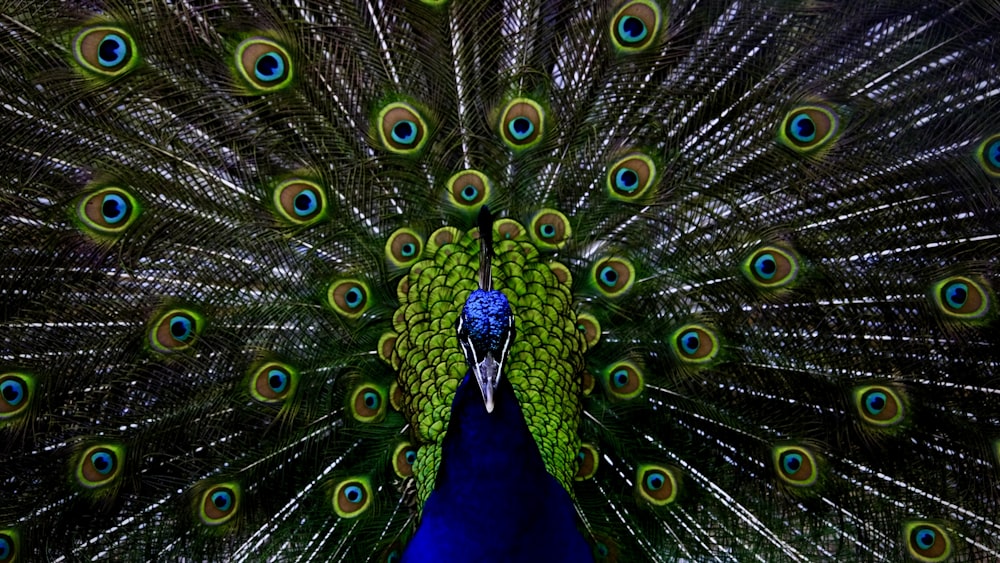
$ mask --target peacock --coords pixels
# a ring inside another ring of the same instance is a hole
[[[0,563],[36,561],[1000,561],[1000,349],[996,293],[1000,277],[1000,7],[996,0],[476,0],[85,0],[0,3]]]

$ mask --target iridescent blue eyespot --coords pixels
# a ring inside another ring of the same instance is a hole
[[[294,213],[300,217],[306,217],[316,212],[319,207],[319,199],[314,191],[310,189],[306,189],[297,194],[294,198]]]
[[[393,125],[391,135],[392,139],[397,143],[403,145],[411,145],[415,142],[418,130],[416,123],[410,120],[400,120]]]
[[[609,266],[605,266],[605,267],[601,269],[599,276],[601,283],[608,287],[614,287],[618,280],[618,272],[613,268]]]
[[[194,333],[194,326],[191,318],[181,313],[170,318],[169,322],[170,330],[170,335],[176,340],[180,342],[185,342],[189,340]]]
[[[933,296],[938,306],[943,313],[950,317],[969,320],[974,320],[984,317],[990,310],[990,295],[984,287],[970,278],[955,276],[941,281],[934,285]]]
[[[338,515],[344,518],[352,518],[358,516],[370,506],[372,497],[370,485],[366,477],[353,477],[338,483],[334,489],[333,500],[333,508]]]
[[[334,282],[328,290],[328,301],[332,308],[343,316],[350,318],[360,317],[368,308],[370,304],[368,288],[358,280],[348,279]]]
[[[268,371],[268,384],[270,389],[276,393],[283,393],[287,388],[289,384],[289,375],[281,369],[272,369]]]
[[[226,483],[216,485],[204,490],[197,507],[197,514],[204,524],[211,526],[218,526],[230,520],[236,515],[240,499],[240,486],[236,483]]]
[[[994,177],[1000,177],[1000,133],[986,138],[978,147],[976,155],[980,165],[988,174]]]
[[[950,538],[944,529],[933,523],[916,521],[904,524],[903,531],[907,544],[907,550],[913,559],[927,563],[936,563],[943,562],[949,559],[952,553],[952,546]]]
[[[91,454],[90,461],[94,468],[99,474],[104,475],[110,474],[114,467],[114,459],[107,451],[102,451]]]
[[[74,50],[73,55],[84,71],[88,71],[90,75],[101,77],[116,77],[121,76],[136,67],[139,61],[136,55],[136,46],[130,35],[120,28],[111,26],[93,26],[82,30],[76,35],[73,45]]]
[[[612,375],[612,383],[616,388],[620,389],[626,387],[629,383],[630,375],[628,369],[620,369],[615,371]]]
[[[808,143],[812,141],[816,138],[817,130],[816,124],[808,114],[803,113],[796,116],[791,120],[790,133],[793,138],[801,143]]]
[[[639,186],[639,175],[633,170],[629,168],[621,168],[615,176],[615,187],[619,190],[628,193],[634,192]]]
[[[772,253],[764,253],[755,259],[753,264],[756,275],[765,280],[769,280],[773,279],[777,271],[777,263]]]
[[[98,59],[101,65],[105,67],[115,67],[123,62],[129,54],[128,45],[123,37],[115,33],[108,33],[100,42],[98,48]]]
[[[800,153],[806,153],[814,151],[824,146],[837,135],[839,127],[838,117],[830,108],[820,105],[809,105],[796,108],[786,114],[779,135],[779,141],[788,147]]]
[[[245,40],[238,45],[235,54],[237,74],[243,79],[252,94],[260,94],[272,92],[285,88],[292,83],[293,76],[291,59],[286,49],[273,40],[262,37],[254,37]]]
[[[26,389],[23,382],[14,378],[10,378],[0,382],[0,395],[9,407],[17,407],[23,401],[26,394]]]
[[[508,129],[511,136],[518,141],[522,141],[530,137],[534,132],[535,126],[527,117],[518,117],[508,122]]]
[[[782,457],[782,467],[786,474],[791,475],[795,474],[801,467],[803,462],[803,458],[800,454],[790,453]]]
[[[171,309],[156,318],[149,333],[149,343],[157,352],[166,353],[178,351],[187,348],[195,343],[204,323],[203,318],[193,310],[187,309]]]
[[[632,53],[640,51],[653,44],[662,24],[660,10],[657,4],[648,0],[636,0],[623,4],[616,12],[611,21],[611,36],[613,44],[620,53]]]
[[[676,501],[681,481],[681,474],[675,469],[657,465],[649,465],[643,464],[638,469],[638,479],[637,488],[640,495],[644,500],[656,506],[664,506]]]
[[[462,199],[468,202],[473,202],[478,198],[479,194],[479,190],[474,186],[468,183],[460,192]]]
[[[865,404],[867,410],[872,416],[876,416],[884,410],[887,404],[887,397],[885,393],[879,392],[872,392],[866,397]]]
[[[365,405],[370,409],[378,409],[380,405],[380,397],[377,393],[373,392],[367,392],[363,394],[363,400]]]
[[[79,484],[89,489],[96,489],[105,487],[114,481],[121,472],[121,468],[124,451],[122,447],[112,444],[94,446],[81,453],[76,464],[76,476]]]
[[[224,490],[212,492],[210,496],[212,504],[220,511],[228,511],[232,506],[234,501],[231,492]]]
[[[812,453],[804,448],[796,446],[781,446],[773,449],[773,459],[779,478],[785,483],[797,487],[808,487],[814,484],[818,479],[819,473],[817,463]]]

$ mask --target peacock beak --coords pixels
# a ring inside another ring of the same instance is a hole
[[[474,366],[473,370],[481,391],[487,413],[492,413],[494,406],[494,393],[498,384],[501,365],[493,359],[492,355],[488,354],[485,358]]]

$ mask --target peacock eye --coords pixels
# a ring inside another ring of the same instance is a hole
[[[83,69],[99,76],[110,77],[122,76],[134,68],[138,64],[137,48],[130,34],[120,28],[111,26],[96,26],[82,29],[77,35],[74,41],[74,57]]]
[[[904,525],[904,532],[908,551],[913,558],[923,562],[939,562],[947,560],[951,556],[952,548],[950,538],[942,528],[929,522],[911,522]]]
[[[77,216],[84,228],[97,235],[116,235],[121,233],[133,224],[138,215],[138,202],[133,196],[123,189],[116,187],[105,187],[80,199],[77,209]]]
[[[838,132],[839,122],[835,113],[826,107],[815,105],[798,107],[789,112],[785,117],[782,123],[779,139],[785,145],[800,153],[808,153],[820,148],[829,142]]]
[[[218,526],[227,522],[235,516],[239,507],[241,491],[237,483],[223,483],[211,487],[202,492],[200,505],[199,516],[203,523],[209,526]]]
[[[18,535],[14,530],[6,529],[0,531],[0,563],[9,563],[17,560],[18,550]]]
[[[0,374],[0,425],[6,420],[11,419],[24,412],[31,403],[34,384],[33,378],[26,374],[14,372]]]
[[[371,384],[362,384],[355,389],[352,394],[349,407],[352,414],[355,419],[361,422],[376,422],[380,420],[384,417],[386,410],[386,403],[384,394],[384,390]]]
[[[274,41],[263,37],[254,37],[242,41],[237,47],[235,52],[237,73],[253,94],[260,94],[273,92],[283,89],[292,83],[293,73],[291,58],[285,48]]]
[[[770,246],[765,246],[752,253],[743,264],[743,270],[746,277],[757,286],[768,289],[773,288],[785,287],[793,283],[797,277],[799,268],[796,256],[789,252],[779,248]]]
[[[661,466],[643,464],[638,468],[637,481],[637,490],[640,497],[654,505],[662,506],[675,502],[679,489],[679,474],[673,469]]]
[[[634,0],[621,6],[612,18],[610,30],[613,44],[619,52],[628,53],[641,51],[654,44],[654,40],[659,34],[662,16],[659,8],[655,3],[648,0]]]
[[[601,327],[597,318],[592,315],[583,313],[577,315],[577,323],[576,327],[583,335],[588,349],[592,348],[599,343],[601,335]]]
[[[989,295],[983,286],[969,278],[957,276],[940,281],[936,284],[933,293],[937,306],[945,315],[955,318],[970,320],[982,318],[989,312],[990,306]]]
[[[584,442],[577,454],[577,458],[578,462],[577,471],[574,477],[575,481],[582,481],[592,478],[596,473],[599,462],[598,452],[595,446]]]
[[[642,392],[644,385],[644,378],[642,372],[638,366],[631,362],[626,361],[613,364],[604,370],[603,374],[607,389],[613,397],[624,399],[630,399],[636,397]]]
[[[812,454],[806,449],[795,446],[775,447],[773,452],[776,471],[778,475],[785,483],[799,487],[806,487],[814,484],[818,477],[818,468]]]
[[[608,297],[617,297],[626,293],[632,286],[636,272],[630,262],[620,258],[607,258],[596,262],[591,270],[592,276],[598,291]]]
[[[977,153],[977,158],[982,168],[990,175],[996,177],[1000,177],[1000,134],[989,137],[980,144]]]
[[[369,291],[366,285],[355,279],[337,281],[331,284],[328,290],[328,303],[336,312],[347,318],[358,318],[366,311],[369,305],[368,295]]]
[[[397,267],[407,267],[413,264],[421,257],[423,245],[423,241],[419,235],[412,229],[399,229],[392,233],[386,243],[385,250],[385,255],[388,261],[393,265]]]
[[[362,513],[370,506],[372,496],[370,486],[366,478],[355,477],[342,481],[335,486],[333,497],[333,506],[336,513],[340,516],[346,518],[356,517]]]
[[[862,420],[874,426],[892,426],[902,421],[904,417],[904,411],[902,399],[894,390],[883,386],[864,386],[854,390],[856,407]]]
[[[158,317],[149,333],[149,341],[152,348],[160,353],[169,353],[185,349],[193,345],[201,331],[202,319],[198,314],[191,310],[183,309],[172,309]]]
[[[612,198],[624,201],[634,201],[645,195],[656,180],[656,167],[652,159],[643,154],[636,153],[619,160],[610,167],[607,174],[606,183],[609,193]]]
[[[428,128],[427,124],[415,107],[401,102],[387,104],[378,114],[380,140],[386,149],[395,153],[407,155],[419,152],[426,145]]]
[[[561,248],[572,235],[571,227],[565,215],[555,210],[549,209],[543,209],[534,216],[530,225],[530,232],[537,247],[541,250],[551,250]]]
[[[500,123],[500,135],[507,145],[514,149],[524,149],[536,145],[542,138],[544,132],[543,127],[544,111],[538,103],[526,98],[517,98],[508,103],[502,113]]]
[[[413,474],[413,465],[416,461],[417,457],[417,450],[413,445],[408,442],[403,442],[396,446],[393,458],[393,467],[395,474],[401,478],[406,478]]]
[[[316,182],[299,178],[287,180],[279,184],[274,190],[272,200],[279,218],[292,225],[306,225],[314,223],[325,217],[327,209],[327,202],[324,188]]]
[[[270,362],[256,368],[251,372],[250,381],[250,393],[256,400],[266,403],[281,403],[293,395],[298,382],[298,372],[289,365],[276,362]]]
[[[91,447],[84,451],[79,460],[76,471],[77,481],[83,486],[91,489],[106,486],[116,478],[121,473],[121,462],[123,451],[120,447],[111,445],[100,445]]]
[[[719,345],[716,336],[705,326],[692,324],[683,326],[675,331],[671,340],[673,345],[672,349],[677,357],[685,363],[703,363],[708,362],[715,358],[719,350]]]
[[[485,174],[476,170],[466,170],[448,178],[448,195],[451,200],[452,204],[463,209],[476,209],[490,198],[490,181]]]

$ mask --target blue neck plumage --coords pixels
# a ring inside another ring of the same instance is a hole
[[[404,556],[404,562],[423,562],[592,561],[591,550],[576,527],[573,503],[568,493],[546,470],[537,446],[525,422],[510,382],[501,377],[494,393],[494,412],[488,412],[471,369],[459,387],[453,402],[450,422],[443,443],[442,460],[434,490],[424,506],[420,525]]]

